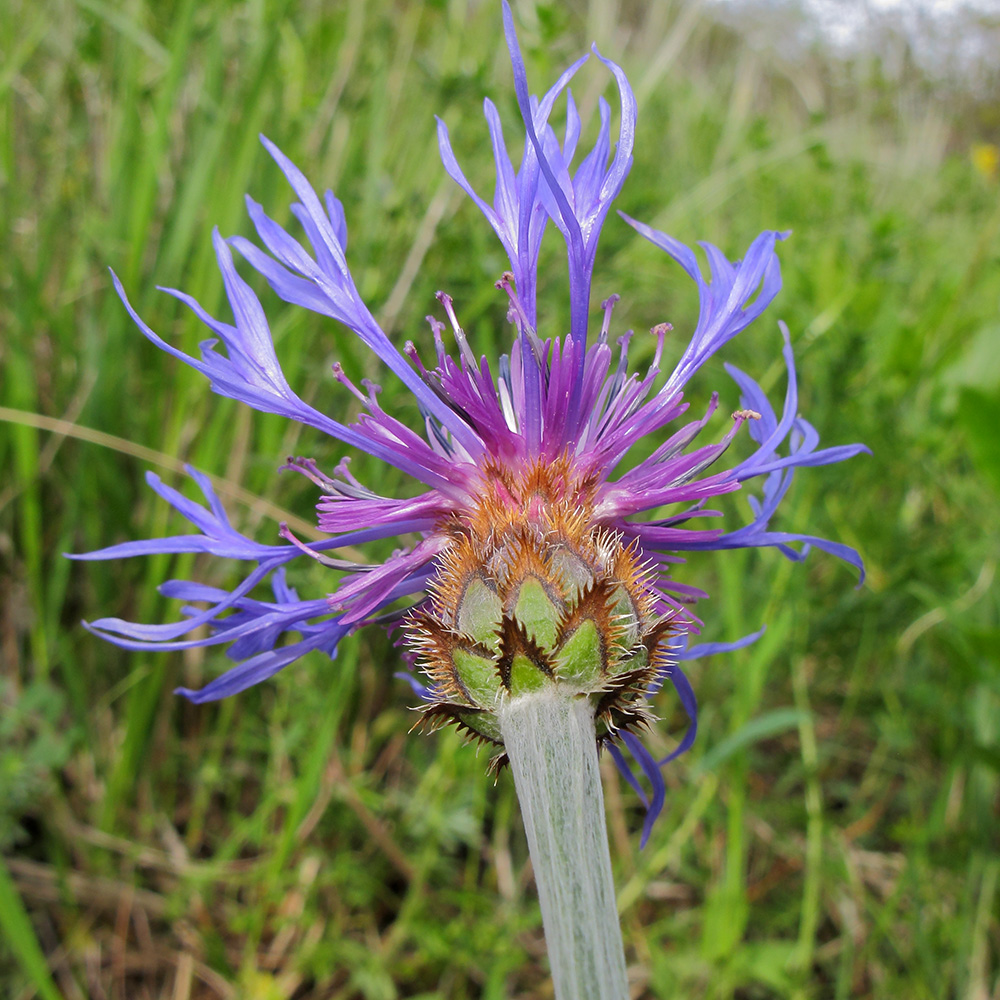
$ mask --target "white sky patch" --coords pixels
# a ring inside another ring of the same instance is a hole
[[[807,44],[818,39],[845,56],[871,51],[886,55],[885,41],[891,34],[908,42],[915,60],[928,73],[974,83],[976,78],[995,69],[1000,49],[1000,0],[755,0],[712,0],[713,5],[725,11],[726,21],[752,29],[756,12],[766,18],[794,12],[800,27],[799,40]]]
[[[866,30],[874,24],[890,23],[907,35],[917,35],[928,29],[956,27],[955,21],[964,13],[975,13],[1000,15],[1000,0],[978,0],[972,3],[959,0],[868,0],[861,2],[854,0],[803,0],[803,8],[813,16],[828,39],[836,44],[852,47],[862,43]]]

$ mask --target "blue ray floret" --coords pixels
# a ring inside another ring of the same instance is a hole
[[[655,357],[643,375],[629,370],[630,330],[611,340],[615,295],[607,294],[595,334],[591,304],[599,234],[631,168],[637,107],[623,69],[593,50],[614,79],[619,103],[617,142],[611,143],[612,108],[601,98],[596,144],[578,157],[582,122],[568,86],[587,55],[568,68],[541,100],[531,95],[509,8],[504,2],[504,26],[522,123],[523,153],[515,170],[495,105],[487,99],[483,110],[497,172],[492,204],[476,193],[453,153],[446,124],[436,123],[443,167],[482,211],[510,259],[510,270],[498,282],[513,329],[510,351],[494,364],[475,353],[446,294],[437,295],[446,322],[429,316],[436,363],[426,367],[413,343],[400,350],[378,325],[350,276],[345,209],[330,191],[320,198],[300,170],[269,140],[261,139],[296,194],[292,209],[305,239],[292,236],[248,196],[246,205],[261,244],[215,232],[212,239],[234,322],[218,320],[182,291],[163,289],[186,304],[212,332],[194,358],[163,341],[135,312],[116,276],[115,287],[140,330],[160,348],[204,374],[214,391],[266,412],[277,413],[388,463],[420,483],[424,491],[406,500],[378,495],[351,476],[346,459],[328,474],[309,459],[290,459],[287,467],[306,475],[319,490],[318,526],[326,538],[303,544],[282,525],[279,544],[258,544],[233,528],[206,475],[189,469],[207,504],[196,503],[149,474],[149,486],[194,525],[195,533],[116,545],[74,558],[97,560],[163,553],[202,553],[246,563],[244,579],[229,591],[191,581],[168,580],[160,591],[182,603],[180,621],[148,625],[103,617],[87,627],[127,649],[174,649],[223,644],[236,665],[199,691],[178,689],[194,702],[215,701],[267,679],[312,649],[334,656],[342,636],[365,623],[401,624],[410,609],[432,602],[464,521],[482,517],[510,486],[555,467],[581,498],[579,516],[600,546],[613,543],[650,572],[642,581],[653,613],[671,620],[670,653],[643,687],[649,698],[668,680],[689,719],[689,728],[668,758],[654,758],[633,731],[609,732],[605,745],[647,806],[644,841],[666,797],[661,767],[691,746],[697,727],[697,702],[680,663],[750,643],[760,632],[729,643],[689,644],[701,625],[690,609],[705,593],[673,575],[685,552],[771,546],[795,561],[818,547],[863,570],[859,554],[844,544],[770,527],[796,469],[839,462],[868,450],[859,444],[820,448],[817,431],[800,414],[790,333],[781,325],[788,382],[780,416],[752,377],[727,364],[741,403],[725,433],[703,440],[720,400],[714,394],[701,417],[685,420],[684,387],[707,360],[762,316],[782,287],[777,246],[788,234],[770,230],[759,235],[736,262],[706,242],[707,277],[692,248],[621,213],[626,222],[680,265],[699,290],[698,322],[672,368],[663,367],[668,324],[654,325]],[[280,367],[263,306],[235,266],[233,249],[286,301],[348,326],[416,399],[424,424],[416,430],[379,406],[377,385],[353,386],[338,364],[334,377],[364,405],[361,418],[347,425],[311,407],[291,388]],[[537,271],[540,242],[550,220],[566,244],[570,325],[564,335],[538,329]],[[305,601],[285,582],[285,566],[296,559],[315,559],[341,574],[332,592]],[[761,483],[747,524],[726,529],[710,526],[722,513],[707,507],[714,498],[743,489]],[[403,535],[418,538],[378,565],[331,558],[327,552]],[[720,461],[745,424],[755,448],[750,456],[727,467]],[[649,458],[629,465],[631,448],[645,437],[657,443]],[[563,95],[567,111],[561,141],[549,121]],[[431,702],[441,691],[409,677],[416,693]],[[458,352],[450,356],[443,335],[449,327]],[[652,789],[645,793],[634,764]]]

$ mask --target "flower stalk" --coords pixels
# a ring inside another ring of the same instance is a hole
[[[507,699],[499,711],[499,720],[523,818],[540,901],[546,942],[557,1000],[627,1000],[628,994],[622,939],[617,912],[595,735],[594,710],[587,700],[554,689]]]

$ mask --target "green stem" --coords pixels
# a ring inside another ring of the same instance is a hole
[[[547,692],[514,697],[500,707],[499,719],[521,809],[538,890],[556,1000],[628,1000],[624,955],[611,869],[592,707],[582,698]]]

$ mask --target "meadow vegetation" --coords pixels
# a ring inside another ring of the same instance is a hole
[[[313,538],[313,487],[276,468],[292,453],[332,466],[345,452],[335,442],[225,400],[142,338],[115,296],[106,268],[113,267],[149,325],[189,352],[207,334],[190,313],[154,285],[182,287],[218,315],[225,303],[210,232],[250,234],[244,191],[286,224],[291,193],[256,138],[261,131],[345,203],[356,283],[389,333],[428,352],[435,290],[450,292],[476,349],[494,358],[509,340],[503,295],[493,288],[505,261],[493,234],[439,166],[433,115],[446,119],[467,177],[491,194],[492,162],[480,105],[490,94],[515,135],[516,104],[494,4],[376,2],[9,0],[0,12],[0,811],[0,992],[13,998],[456,1000],[550,997],[540,920],[510,776],[486,777],[486,759],[451,732],[411,736],[414,701],[389,638],[373,628],[345,642],[335,663],[316,653],[266,684],[219,704],[194,707],[170,693],[218,675],[222,652],[122,653],[78,625],[103,614],[153,622],[178,614],[155,590],[168,577],[224,584],[229,567],[191,557],[75,565],[61,555],[182,529],[142,480],[149,468],[185,490],[184,461],[213,475],[236,525],[270,542],[281,519]],[[702,722],[695,749],[669,767],[667,811],[640,852],[641,803],[609,767],[604,785],[633,997],[927,1000],[1000,998],[1000,682],[997,559],[1000,554],[1000,262],[999,91],[958,97],[912,72],[893,77],[880,62],[750,45],[695,4],[520,3],[515,11],[536,93],[593,40],[625,67],[640,100],[635,165],[618,207],[688,243],[707,238],[734,258],[765,227],[794,231],[780,249],[785,285],[774,307],[723,353],[780,400],[785,390],[777,318],[792,329],[803,410],[827,444],[865,441],[874,455],[799,474],[779,524],[852,543],[868,562],[865,585],[820,551],[794,566],[772,550],[694,558],[678,572],[713,595],[701,608],[709,640],[735,639],[767,622],[766,636],[746,650],[691,666]],[[696,293],[678,267],[613,217],[597,259],[595,295],[621,294],[616,328],[635,327],[634,364],[652,357],[651,325],[670,320],[677,352],[696,319]],[[383,383],[382,405],[416,417],[412,404],[345,330],[261,291],[287,378],[312,404],[340,417],[357,412],[329,365]],[[539,303],[550,334],[565,329],[564,265],[554,241],[545,245]],[[717,388],[725,411],[739,404],[719,357],[689,387],[696,412]],[[684,726],[679,704],[664,695],[651,747],[666,754]],[[586,119],[610,78],[589,64],[573,89]],[[359,455],[352,468],[387,494],[406,485]],[[319,565],[291,580],[304,595],[329,590]],[[749,513],[739,494],[726,511],[736,524]]]

